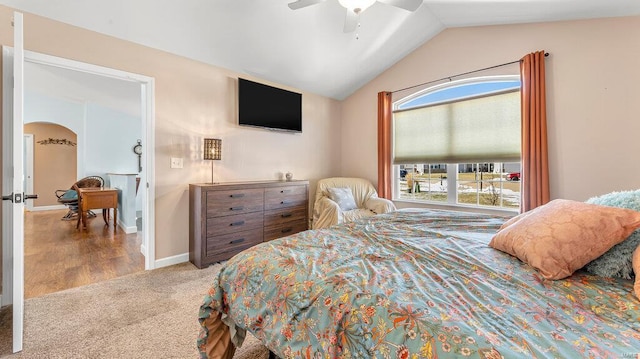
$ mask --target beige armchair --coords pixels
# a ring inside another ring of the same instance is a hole
[[[353,221],[353,220],[379,214],[395,211],[397,207],[389,200],[378,197],[377,192],[373,185],[367,180],[359,178],[335,177],[320,180],[317,184],[315,202],[314,204],[312,225],[313,229],[325,228],[336,224]]]

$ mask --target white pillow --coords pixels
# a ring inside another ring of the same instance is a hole
[[[329,194],[329,198],[338,204],[342,211],[352,210],[357,208],[352,192],[350,188],[328,188],[327,190]]]

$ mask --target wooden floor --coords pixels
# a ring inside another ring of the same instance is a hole
[[[106,226],[99,211],[98,216],[89,219],[85,230],[76,229],[76,220],[68,221],[61,220],[67,210],[26,212],[25,219],[25,299],[105,280],[144,270],[144,257],[140,251],[142,237],[140,232],[126,235],[120,227],[114,232],[113,221],[110,226]]]

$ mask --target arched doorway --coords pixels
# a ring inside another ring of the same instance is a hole
[[[35,122],[24,125],[24,133],[33,135],[33,148],[26,148],[25,155],[33,158],[33,176],[26,176],[24,180],[32,182],[33,192],[39,194],[38,199],[33,201],[34,209],[51,209],[61,207],[54,191],[62,189],[67,189],[76,181],[77,165],[77,134],[65,127],[54,123]]]

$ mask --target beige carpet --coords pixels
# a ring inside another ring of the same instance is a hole
[[[197,320],[198,309],[213,277],[221,266],[217,265],[201,270],[189,263],[148,271],[26,300],[25,305],[25,332],[23,353],[10,354],[11,338],[10,317],[5,310],[0,312],[0,351],[1,358],[172,358],[197,358],[196,342],[199,326]],[[242,347],[237,350],[234,358],[243,359],[268,358],[268,351],[254,338],[249,335]]]

